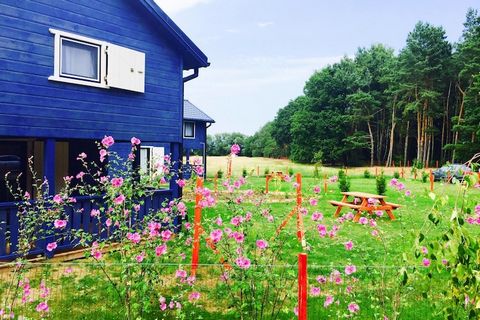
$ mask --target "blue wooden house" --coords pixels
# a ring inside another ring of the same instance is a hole
[[[209,65],[208,58],[152,0],[104,0],[100,1],[80,0],[59,1],[39,0],[1,0],[0,5],[0,176],[8,171],[23,172],[20,184],[24,190],[31,190],[32,178],[27,172],[27,159],[33,155],[35,171],[49,180],[52,195],[62,182],[62,177],[78,173],[81,169],[76,158],[81,151],[92,157],[99,154],[95,142],[107,135],[113,136],[116,142],[112,148],[124,157],[130,151],[130,138],[134,136],[141,139],[140,162],[144,166],[154,155],[171,154],[174,160],[180,160],[183,147],[183,120],[184,83],[198,76],[199,69]],[[1,178],[0,189],[0,260],[15,250],[15,239],[5,240],[5,231],[15,231],[16,210]],[[161,199],[178,196],[180,191],[175,183],[171,183],[169,189],[157,191],[158,196],[144,206],[158,206]],[[78,206],[89,206],[88,198],[77,202]],[[191,70],[187,77],[182,73]]]
[[[201,155],[204,172],[204,177],[206,177],[206,164],[207,159],[206,155],[207,145],[207,130],[215,121],[209,116],[196,106],[187,100],[184,100],[184,104],[183,117],[184,121],[183,126],[183,149],[187,166],[190,162],[190,157],[192,154]]]

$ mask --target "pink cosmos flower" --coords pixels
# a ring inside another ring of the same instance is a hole
[[[55,242],[50,242],[52,243],[48,243],[46,247],[46,250],[50,252],[51,252],[57,248],[57,243]]]
[[[323,220],[324,217],[322,213],[320,212],[313,212],[311,218],[314,221],[319,221]]]
[[[266,249],[268,246],[268,242],[266,240],[260,239],[261,240],[257,240],[256,243],[257,248],[261,249],[262,250]]]
[[[176,179],[176,182],[180,188],[183,188],[186,184],[186,180],[182,179],[178,179],[177,181]]]
[[[135,258],[138,263],[140,263],[144,260],[145,256],[145,252],[142,252],[142,253],[136,256],[136,258]]]
[[[30,200],[31,196],[29,192],[25,192],[24,195],[25,200]]]
[[[122,194],[121,194],[114,199],[114,203],[117,205],[121,205],[125,200],[125,196]]]
[[[354,216],[352,212],[347,212],[344,216],[345,219],[347,220],[351,220],[355,217]]]
[[[81,172],[79,172],[76,176],[77,179],[82,179],[85,174],[82,170]]]
[[[321,292],[321,289],[318,287],[311,287],[310,291],[310,295],[313,296],[319,296]]]
[[[77,160],[82,160],[86,158],[87,158],[87,154],[83,152],[81,153],[77,156]]]
[[[222,230],[218,229],[215,229],[217,230],[213,230],[210,234],[210,236],[211,240],[215,243],[218,243],[221,239],[223,234]]]
[[[399,181],[395,178],[391,179],[391,180],[389,184],[391,185],[389,186],[396,186],[398,182]]]
[[[346,250],[349,251],[353,249],[353,245],[354,246],[352,241],[350,240],[345,243],[344,244]]]
[[[40,302],[36,307],[36,311],[40,313],[45,313],[49,312],[49,307],[46,301],[42,302]]]
[[[140,242],[141,238],[140,234],[136,232],[134,233],[127,233],[127,239],[128,239],[134,243],[137,244]]]
[[[329,178],[330,183],[331,182],[334,183],[338,181],[338,176],[335,175]]]
[[[231,224],[233,224],[233,225],[238,227],[243,221],[243,217],[241,216],[236,216],[231,219]]]
[[[239,268],[243,269],[247,269],[250,268],[251,264],[251,262],[248,258],[241,256],[235,260],[235,262]]]
[[[426,255],[427,253],[428,255],[428,249],[427,248],[423,246],[421,249],[421,252]]]
[[[407,196],[407,197],[411,196],[411,191],[410,190],[406,190],[405,192],[405,196]]]
[[[323,284],[327,282],[327,280],[325,276],[320,276],[322,275],[318,276],[317,275],[316,281],[322,284]]]
[[[245,237],[243,233],[239,232],[234,232],[233,235],[237,243],[243,243]]]
[[[104,162],[105,159],[108,154],[108,153],[105,149],[101,149],[99,152],[100,158],[100,162]]]
[[[429,267],[431,263],[431,261],[429,259],[425,258],[423,258],[422,263],[425,267]]]
[[[170,240],[173,234],[170,230],[165,230],[161,232],[161,234],[162,240],[166,242]]]
[[[365,217],[361,217],[358,222],[360,224],[364,225],[368,224],[368,219]]]
[[[56,219],[54,222],[54,227],[58,229],[64,228],[67,224],[67,221],[65,220]]]
[[[59,204],[63,202],[63,199],[61,195],[57,194],[53,197],[53,201],[58,204]]]
[[[442,263],[443,265],[447,265],[448,264],[448,260],[444,259],[442,259]]]
[[[236,155],[238,155],[239,154],[241,149],[239,145],[237,144],[233,144],[231,147],[230,152],[231,150],[231,154]]]
[[[155,250],[156,256],[160,256],[166,254],[167,250],[167,248],[166,244],[162,244],[164,245],[157,246]]]
[[[107,227],[110,227],[112,224],[112,220],[109,218],[108,218],[105,223]]]
[[[199,300],[200,296],[200,293],[195,291],[195,292],[190,293],[189,298],[188,298],[190,302],[193,302]]]
[[[131,140],[131,144],[134,145],[140,145],[141,141],[141,140],[135,137],[132,137]]]
[[[319,186],[314,186],[313,191],[315,193],[320,193],[321,189]]]
[[[375,229],[371,231],[371,235],[375,237],[377,237],[379,233],[378,234],[378,230]]]
[[[204,170],[203,166],[196,166],[195,168],[195,172],[198,176],[202,176],[204,172]]]
[[[311,206],[316,206],[318,204],[318,200],[314,198],[311,198],[310,197],[309,202]]]
[[[73,271],[72,267],[68,267],[64,270],[64,274],[66,274],[67,275],[72,273]]]
[[[245,215],[245,221],[250,221],[252,217],[253,216],[251,212],[247,212]]]
[[[114,140],[112,136],[104,136],[104,137],[101,142],[104,147],[107,148],[108,148],[114,144]]]
[[[358,304],[351,302],[348,306],[348,310],[353,313],[355,313],[359,311],[360,310],[360,306],[359,308]]]
[[[176,270],[176,276],[177,278],[181,278],[183,279],[187,277],[187,272],[184,270],[183,270],[179,269],[181,270]]]
[[[345,273],[346,275],[350,275],[356,272],[356,266],[354,265],[347,265],[345,268]]]
[[[124,181],[125,180],[121,177],[117,177],[119,178],[113,178],[111,181],[112,186],[116,188],[121,187]]]
[[[332,304],[334,301],[334,297],[330,295],[327,295],[324,302],[324,306],[325,308]]]
[[[384,211],[378,210],[376,212],[375,210],[375,215],[379,216],[377,217],[382,217],[384,213],[382,212]]]
[[[186,213],[187,209],[187,205],[186,207],[185,203],[181,202],[180,201],[177,205],[177,210],[181,213],[183,214]]]

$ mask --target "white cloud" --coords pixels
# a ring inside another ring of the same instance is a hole
[[[211,2],[211,0],[154,0],[160,8],[170,15],[173,15],[177,13],[188,9],[198,5],[201,4],[205,4]]]
[[[262,28],[270,26],[274,24],[274,22],[272,21],[266,21],[264,22],[258,22],[257,25],[258,27]]]

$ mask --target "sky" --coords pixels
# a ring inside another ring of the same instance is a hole
[[[278,110],[303,93],[304,84],[315,71],[339,61],[344,56],[353,57],[359,47],[369,47],[373,44],[382,43],[398,52],[404,47],[407,36],[419,20],[443,27],[450,42],[459,41],[468,8],[480,9],[480,2],[476,0],[283,0],[154,0],[208,57],[211,64],[208,68],[201,68],[199,77],[185,84],[185,97],[217,121],[208,130],[209,134],[225,132],[240,132],[251,136],[266,123],[273,120]]]

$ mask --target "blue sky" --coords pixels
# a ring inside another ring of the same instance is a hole
[[[267,122],[273,120],[277,111],[302,93],[305,82],[315,70],[338,61],[344,56],[353,56],[358,47],[367,47],[376,43],[382,43],[398,51],[404,46],[407,35],[419,20],[443,26],[450,42],[457,41],[461,35],[466,12],[469,7],[480,9],[479,0],[338,0],[334,1],[306,0],[155,0],[160,6],[201,49],[209,58],[211,65],[208,69],[201,69],[199,78],[185,84],[185,97],[215,119],[216,123],[209,128],[209,134],[224,132],[239,132],[251,135]]]

